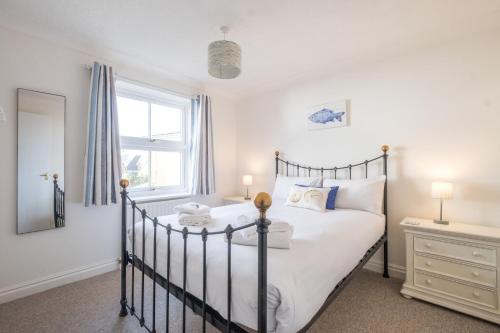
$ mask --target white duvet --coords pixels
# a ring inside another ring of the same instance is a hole
[[[268,249],[268,332],[296,332],[305,326],[320,308],[337,283],[352,270],[370,247],[384,234],[384,216],[357,210],[338,209],[334,211],[320,212],[300,208],[285,206],[283,201],[275,201],[266,215],[270,218],[275,218],[286,221],[294,226],[294,234],[291,249]],[[232,244],[232,321],[256,330],[257,316],[257,247]],[[208,237],[207,246],[207,303],[226,318],[227,283],[227,245],[222,234]],[[202,245],[201,236],[190,236],[188,237],[187,266],[187,291],[202,299]],[[235,224],[240,214],[254,215],[256,210],[252,203],[241,204],[212,208],[212,222],[206,226],[209,231],[222,230],[228,224]],[[171,282],[182,287],[183,244],[182,235],[173,232],[171,238]],[[159,226],[157,230],[157,271],[166,278],[167,239],[166,230]],[[146,263],[152,267],[153,257],[153,223],[146,223]],[[178,224],[176,214],[158,218],[162,225],[170,224],[178,230],[184,228]],[[141,259],[142,222],[136,224],[136,255]],[[200,227],[189,227],[189,231],[201,231]]]

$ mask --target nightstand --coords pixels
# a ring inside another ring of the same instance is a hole
[[[251,199],[247,200],[244,199],[244,196],[227,196],[229,197],[224,197],[224,203],[225,205],[232,204],[244,203],[248,202],[252,202],[252,200]]]
[[[400,292],[407,298],[413,297],[500,324],[500,299],[498,278],[500,277],[500,228],[452,222],[448,225],[437,224],[430,220],[414,218],[405,218],[400,225],[404,228],[406,244],[406,280]]]

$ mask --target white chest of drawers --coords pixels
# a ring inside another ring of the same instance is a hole
[[[436,224],[431,220],[412,218],[405,218],[401,223],[405,230],[406,250],[406,280],[400,292],[407,298],[414,297],[500,324],[500,294],[499,290],[500,268],[500,228],[457,223],[451,223],[447,225]]]

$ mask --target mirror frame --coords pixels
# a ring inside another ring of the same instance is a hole
[[[18,235],[31,234],[37,232],[49,231],[51,230],[62,229],[57,227],[44,229],[24,232],[20,232],[19,227],[19,193],[18,195],[19,187],[19,119],[20,91],[25,91],[32,92],[49,95],[53,96],[62,97],[64,102],[63,104],[64,108],[63,112],[64,118],[64,132],[63,136],[64,144],[63,154],[64,174],[63,173],[64,179],[66,174],[66,129],[67,125],[66,120],[67,103],[67,99],[64,95],[37,90],[31,89],[21,88],[17,88],[16,91],[16,193],[16,234]],[[66,182],[64,182],[64,193],[66,193]],[[64,196],[64,206],[66,206],[66,196]],[[66,217],[65,215],[64,227],[66,226]]]

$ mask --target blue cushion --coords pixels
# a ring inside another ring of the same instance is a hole
[[[333,186],[329,192],[326,204],[326,209],[331,210],[335,210],[335,201],[339,186]]]

